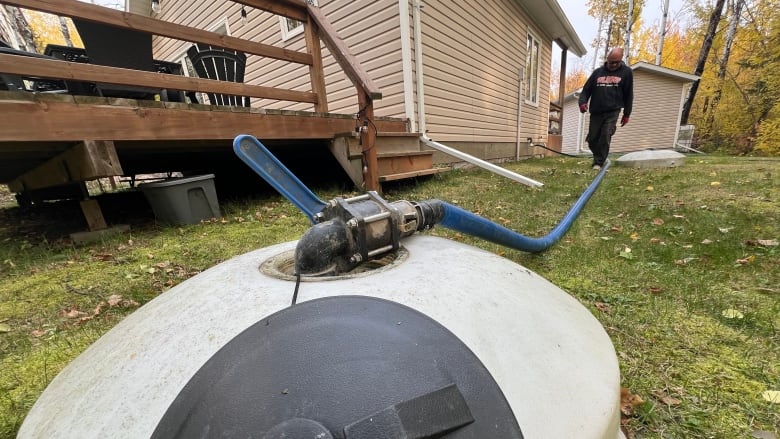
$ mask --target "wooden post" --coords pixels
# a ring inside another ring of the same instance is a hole
[[[98,203],[96,199],[87,199],[80,202],[80,206],[88,225],[88,230],[93,231],[102,230],[108,227]]]
[[[363,177],[365,189],[369,191],[374,191],[381,192],[381,187],[379,183],[377,156],[377,152],[375,147],[377,130],[373,121],[374,117],[373,101],[362,89],[358,88],[358,100],[360,111],[359,115],[361,124],[360,129],[360,137],[363,155],[364,163]]]
[[[325,79],[322,58],[320,42],[318,35],[319,31],[316,24],[313,20],[309,19],[304,27],[305,36],[307,51],[312,57],[312,63],[309,67],[312,90],[317,96],[317,102],[314,107],[316,112],[324,113],[328,112],[327,92],[325,86]]]

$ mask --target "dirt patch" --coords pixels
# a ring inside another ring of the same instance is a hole
[[[63,200],[40,202],[27,206],[18,206],[14,196],[4,188],[0,193],[0,235],[17,238],[22,237],[32,243],[44,241],[54,242],[68,239],[71,233],[87,231],[88,227],[78,200]],[[129,225],[133,228],[146,228],[155,226],[154,212],[140,191],[123,192],[102,194],[92,197],[98,202],[108,226],[123,224]]]

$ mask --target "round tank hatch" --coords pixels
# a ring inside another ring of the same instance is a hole
[[[462,439],[502,438],[509,439],[523,437],[512,410],[497,383],[475,354],[452,333],[431,318],[409,307],[387,300],[362,296],[341,296],[317,299],[290,307],[264,318],[240,334],[216,353],[188,382],[168,409],[152,435],[153,439],[208,437],[316,438],[361,439],[420,437]]]

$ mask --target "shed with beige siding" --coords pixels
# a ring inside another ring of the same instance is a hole
[[[499,0],[488,2],[427,2],[423,5],[418,0],[317,0],[316,4],[382,93],[382,99],[374,102],[375,115],[406,118],[410,129],[484,159],[511,159],[531,153],[527,139],[545,143],[547,137],[550,81],[553,43],[561,47],[563,72],[568,51],[582,57],[587,51],[555,0]],[[304,35],[299,28],[287,29],[292,23],[277,15],[246,7],[246,23],[241,21],[241,4],[231,2],[193,2],[189,0],[165,0],[157,18],[294,50],[305,50]],[[310,91],[309,68],[249,55],[245,79],[246,83],[306,91]],[[328,111],[338,113],[356,113],[358,109],[351,83],[323,46],[324,66]],[[183,62],[189,43],[155,36],[154,44],[155,58]],[[312,111],[310,104],[253,99],[252,105],[267,108]],[[136,3],[148,3],[148,0],[128,0],[131,8]]]
[[[631,66],[634,76],[634,102],[629,124],[623,127],[618,126],[617,131],[613,137],[610,152],[615,153],[636,151],[650,149],[674,149],[679,137],[681,113],[690,85],[700,78],[694,75],[644,62],[637,62]],[[562,128],[562,152],[572,154],[584,153],[590,154],[585,138],[587,134],[589,113],[579,114],[577,100],[579,92],[568,94],[564,99],[564,114]]]

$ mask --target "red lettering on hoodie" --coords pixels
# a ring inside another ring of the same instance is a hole
[[[617,76],[602,76],[597,78],[597,84],[600,86],[614,86],[618,85],[621,81],[621,77]]]

